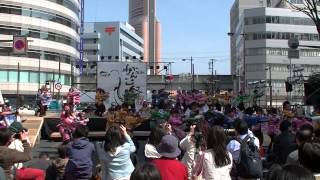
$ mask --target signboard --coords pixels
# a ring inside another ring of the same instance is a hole
[[[289,49],[288,52],[288,58],[291,59],[299,59],[300,56],[299,51],[300,50],[293,49]]]
[[[296,38],[292,38],[288,40],[288,46],[293,49],[297,49],[299,46],[299,40]]]
[[[13,45],[12,50],[13,48],[13,54],[18,55],[25,55],[27,51],[28,47],[27,37],[25,36],[13,36]]]
[[[134,88],[139,95],[140,99],[143,97],[146,99],[147,90],[146,85],[147,87],[147,68],[146,64],[140,62],[134,63],[136,62],[98,62],[97,67],[97,87],[103,89],[109,93],[109,98],[106,103],[106,107],[110,107],[111,104],[115,104],[120,105],[124,102],[124,94],[125,90],[129,90],[130,88]]]
[[[62,89],[62,84],[60,83],[56,83],[55,85],[55,89],[60,90]]]

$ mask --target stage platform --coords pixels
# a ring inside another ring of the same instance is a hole
[[[44,117],[43,125],[41,131],[41,135],[42,139],[52,140],[56,140],[60,141],[61,140],[61,136],[57,127],[58,124],[60,120],[60,114],[56,113],[50,113],[52,114],[48,114],[48,116]],[[89,130],[88,138],[94,140],[103,140],[105,136],[106,130],[106,118],[104,118],[96,116],[89,116],[89,121],[87,125],[87,126]],[[131,133],[133,137],[140,138],[146,138],[149,136],[150,132],[148,128],[145,128],[141,126],[136,128],[131,132]]]
[[[33,147],[40,142],[40,135],[41,129],[43,125],[44,119],[43,117],[31,116],[23,116],[22,119],[22,123],[23,127],[27,128],[28,129],[28,133],[31,143],[32,147]]]

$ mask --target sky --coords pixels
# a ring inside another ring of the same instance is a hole
[[[217,70],[217,74],[230,74],[230,63],[229,38],[227,34],[229,31],[229,12],[234,0],[157,0],[157,17],[161,24],[162,28],[162,61],[169,62],[173,62],[172,67],[172,74],[190,73],[190,61],[183,62],[181,59],[193,57],[195,66],[195,74],[210,74],[208,63],[210,59],[218,59],[213,67]],[[128,0],[85,0],[85,21],[89,22],[100,21],[128,21]]]

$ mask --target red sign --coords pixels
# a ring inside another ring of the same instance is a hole
[[[109,35],[110,37],[111,33],[115,32],[115,27],[106,27],[105,29],[105,33],[106,31]]]
[[[13,53],[16,54],[20,55],[25,54],[26,54],[27,49],[28,49],[27,37],[25,36],[14,36],[13,39]]]

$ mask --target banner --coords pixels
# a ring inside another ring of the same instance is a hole
[[[97,67],[97,88],[101,88],[105,90],[105,91],[109,93],[109,98],[106,103],[106,106],[109,107],[113,104],[116,105],[121,105],[124,101],[124,96],[125,90],[129,90],[130,88],[134,88],[137,93],[142,96],[146,99],[147,85],[147,68],[146,64],[139,62],[98,62]]]

